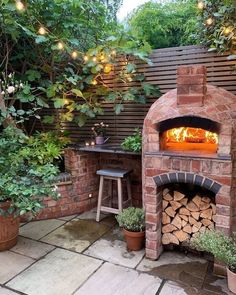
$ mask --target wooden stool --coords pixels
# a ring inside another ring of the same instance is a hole
[[[125,178],[127,183],[128,200],[124,201],[126,202],[131,202],[131,189],[130,180],[129,176],[132,171],[133,170],[115,169],[102,169],[97,171],[97,174],[100,175],[100,181],[99,190],[98,201],[97,210],[96,221],[99,222],[100,220],[100,213],[101,211],[106,212],[117,214],[122,211],[123,207],[122,181],[121,180]],[[111,201],[110,203],[110,207],[106,206],[102,206],[103,195],[104,185],[104,180],[107,179],[111,180],[111,188],[110,192],[111,194],[110,198],[112,198],[112,182],[113,180],[117,181],[118,197],[118,209],[112,207]]]

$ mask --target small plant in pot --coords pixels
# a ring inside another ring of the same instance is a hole
[[[230,291],[236,294],[236,233],[231,237],[226,236],[221,232],[213,230],[201,233],[192,241],[191,246],[196,249],[201,251],[205,251],[210,253],[219,261],[226,265],[227,269],[228,287]]]
[[[140,208],[130,207],[125,209],[116,216],[116,220],[118,221],[119,226],[123,228],[123,231],[127,245],[128,250],[135,251],[141,250],[143,248],[145,239],[145,215],[144,210]]]
[[[98,123],[95,123],[93,127],[91,129],[95,137],[95,141],[97,145],[99,145],[103,144],[107,142],[109,138],[105,138],[106,132],[106,131],[109,126],[108,124],[105,124],[102,122]]]

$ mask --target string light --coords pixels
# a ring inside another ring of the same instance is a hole
[[[89,58],[88,57],[86,54],[84,57],[84,61],[87,62]]]
[[[71,54],[72,58],[75,59],[78,57],[78,52],[77,51],[73,51]]]
[[[197,7],[198,5],[198,8],[202,10],[203,8],[204,10],[204,6],[205,6],[203,1],[199,1]]]
[[[94,56],[92,60],[94,61],[92,62],[96,62],[97,60],[98,59]]]
[[[62,50],[64,48],[64,44],[63,43],[59,41],[57,44],[57,48],[60,50]]]
[[[116,50],[112,50],[111,54],[114,55],[116,55]]]
[[[98,83],[96,79],[93,79],[91,82],[92,85],[97,85],[97,83]]]
[[[107,74],[111,72],[112,68],[111,64],[106,64],[104,68],[104,73],[108,73]]]
[[[64,104],[69,104],[69,100],[68,99],[64,99]]]
[[[214,20],[213,19],[212,17],[211,17],[207,19],[206,22],[207,25],[212,25]]]
[[[226,36],[227,35],[231,32],[231,28],[230,27],[226,27],[226,29],[225,27],[223,32]]]
[[[45,35],[47,33],[46,29],[42,26],[41,26],[38,31],[39,34],[41,35]]]
[[[24,4],[19,0],[17,0],[15,6],[16,4],[16,9],[20,11],[23,11],[25,8]]]

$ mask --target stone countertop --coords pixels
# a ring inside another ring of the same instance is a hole
[[[141,152],[135,152],[123,150],[120,145],[110,144],[97,145],[93,146],[89,146],[74,144],[72,144],[67,147],[69,147],[80,151],[89,152],[106,153],[119,154],[134,155],[141,156]]]

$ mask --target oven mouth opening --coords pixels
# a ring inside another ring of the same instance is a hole
[[[183,126],[183,127],[172,128],[163,132],[161,135],[161,150],[176,151],[180,151],[187,152],[192,151],[210,154],[217,153],[218,145],[218,134],[202,128],[196,128]]]

